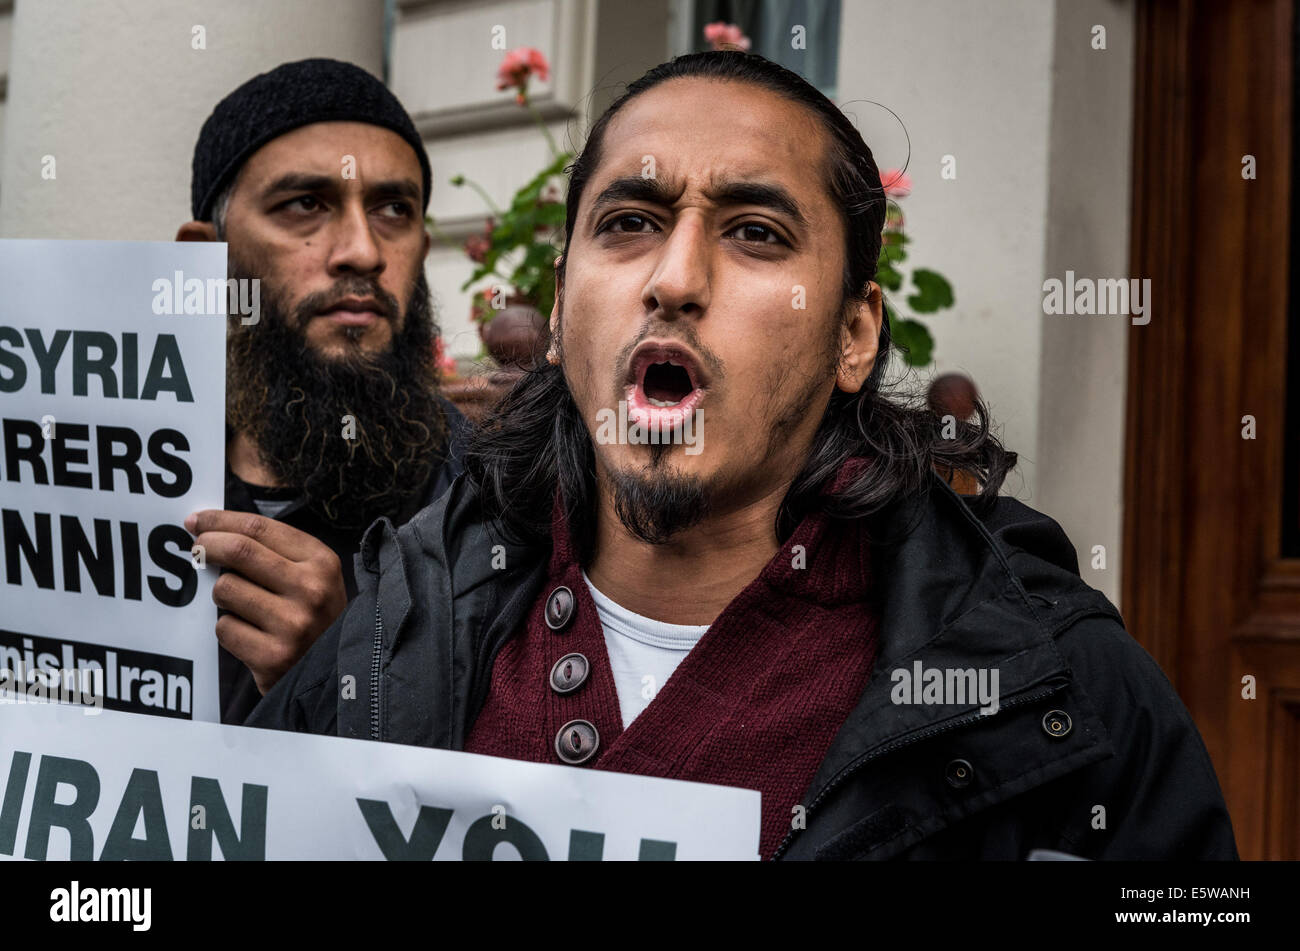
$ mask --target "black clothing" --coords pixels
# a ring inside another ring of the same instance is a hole
[[[306,506],[304,497],[296,496],[274,518],[309,534],[328,545],[339,557],[348,598],[352,599],[357,591],[354,558],[359,549],[364,529],[339,529],[329,524],[317,513]],[[442,495],[462,469],[462,457],[469,424],[451,402],[443,400],[442,405],[447,419],[448,439],[445,461],[433,473],[424,492],[400,516],[396,524],[402,524]],[[262,698],[250,671],[233,655],[219,646],[220,705],[222,723],[241,725]],[[283,494],[285,490],[251,486],[234,475],[226,466],[225,509],[233,511],[258,513],[257,500],[273,499]]]
[[[431,194],[431,168],[422,137],[404,107],[381,80],[357,65],[327,58],[313,58],[284,64],[249,79],[219,102],[200,130],[192,158],[191,209],[194,220],[211,221],[214,203],[224,188],[233,182],[246,161],[266,143],[303,126],[326,121],[356,121],[386,128],[401,136],[413,150],[421,167],[423,208],[427,210]]]
[[[798,859],[1025,859],[1032,849],[1046,849],[1094,859],[1236,859],[1237,851],[1223,796],[1202,740],[1185,707],[1153,659],[1127,634],[1113,605],[1079,578],[1074,548],[1056,522],[1007,497],[978,512],[935,476],[927,493],[871,519],[872,567],[880,587],[879,652],[870,681],[832,743],[803,799],[806,827],[792,829],[774,857]],[[460,750],[486,695],[497,651],[520,629],[546,575],[549,551],[509,544],[483,521],[472,486],[462,476],[445,496],[399,530],[382,518],[367,530],[358,559],[359,595],[292,671],[272,689],[247,724]],[[891,672],[923,657],[926,667],[998,670],[1001,709],[986,717],[975,698],[965,705],[895,705]],[[339,690],[345,675],[355,690]]]

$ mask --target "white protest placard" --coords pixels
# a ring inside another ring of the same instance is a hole
[[[216,572],[197,570],[184,518],[199,508],[224,508],[226,245],[198,243],[0,240],[0,678],[58,678],[73,696],[102,688],[106,708],[216,721],[218,714],[216,611],[210,596]]]
[[[311,859],[750,860],[759,858],[760,795],[758,791],[368,741],[170,720],[59,704],[0,704],[0,858],[55,859]]]

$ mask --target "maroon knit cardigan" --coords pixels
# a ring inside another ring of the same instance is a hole
[[[648,705],[625,731],[596,607],[582,576],[564,518],[556,515],[548,579],[529,614],[525,628],[503,646],[496,660],[486,703],[466,740],[466,751],[538,762],[561,763],[555,746],[557,731],[570,720],[584,719],[595,726],[600,737],[595,755],[579,767],[759,789],[762,799],[760,854],[768,860],[790,829],[802,797],[834,737],[868,681],[877,650],[876,617],[870,597],[869,546],[860,521],[836,521],[816,512],[806,517],[759,575],[730,602]],[[550,686],[551,668],[562,655],[582,652],[592,665],[586,681],[572,693],[560,694]],[[549,595],[560,585],[568,586],[576,600],[572,618],[560,632],[548,628],[542,615]]]

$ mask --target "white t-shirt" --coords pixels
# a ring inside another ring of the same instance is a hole
[[[607,651],[614,678],[624,729],[645,709],[687,654],[707,631],[709,625],[683,625],[664,623],[629,611],[600,592],[583,571],[583,576],[594,600],[603,629]]]

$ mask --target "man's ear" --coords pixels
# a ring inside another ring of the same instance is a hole
[[[556,291],[551,315],[549,321],[549,332],[553,340],[557,334],[561,305],[561,297],[563,289],[563,273],[561,266],[565,256],[561,255],[556,258],[554,265],[556,280]]]
[[[879,285],[869,281],[869,291],[866,300],[853,302],[850,306],[849,318],[841,330],[841,348],[836,380],[836,388],[847,393],[856,393],[861,389],[871,372],[876,360],[882,323],[884,318],[883,295]]]
[[[216,229],[212,222],[198,221],[188,221],[179,227],[175,240],[179,242],[184,241],[217,241]]]

